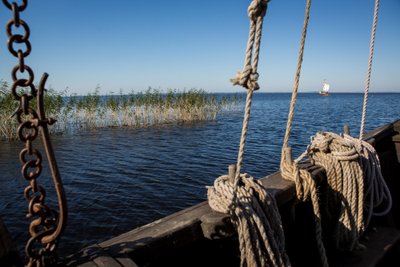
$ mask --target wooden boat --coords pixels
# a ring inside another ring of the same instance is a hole
[[[71,266],[93,267],[102,266],[118,267],[125,266],[239,266],[238,239],[227,215],[212,211],[207,201],[196,205],[98,244],[85,248],[63,260],[62,265]],[[364,249],[348,253],[328,250],[328,257],[331,266],[397,266],[400,247],[400,182],[399,178],[400,170],[400,119],[366,134],[364,138],[368,143],[373,144],[379,156],[383,175],[392,195],[393,203],[391,211],[383,217],[375,218],[361,239]],[[296,203],[294,183],[283,179],[279,171],[260,180],[270,193],[274,195],[279,206],[286,239],[286,248],[293,266],[318,266],[318,254],[315,247],[313,224],[313,215],[309,203]],[[0,266],[21,266],[18,255],[12,240],[0,220],[1,241],[0,246]],[[324,190],[326,176],[323,168],[315,168],[311,170],[315,180],[319,183],[321,192]],[[311,168],[304,164],[303,168]]]
[[[9,50],[14,56],[19,57],[19,66],[13,69],[14,88],[21,85],[30,87],[31,94],[19,94],[14,90],[13,95],[21,103],[15,115],[20,124],[18,131],[20,139],[27,144],[19,157],[24,164],[23,175],[30,180],[34,180],[41,173],[41,155],[32,148],[32,142],[36,137],[40,127],[47,156],[51,166],[53,179],[56,186],[60,212],[58,216],[43,204],[44,190],[33,181],[27,188],[24,193],[30,200],[29,217],[42,215],[31,222],[30,231],[31,237],[26,246],[27,253],[30,257],[29,266],[112,266],[238,266],[241,260],[238,248],[238,237],[228,216],[211,210],[208,202],[204,202],[85,249],[60,261],[56,260],[55,255],[58,239],[64,228],[67,215],[62,185],[48,135],[47,126],[55,122],[45,116],[43,98],[48,74],[44,74],[37,90],[33,82],[33,72],[24,63],[23,57],[30,53],[14,52],[12,42],[19,43],[25,42],[30,51],[28,26],[20,20],[19,12],[25,9],[26,1],[20,6],[3,1],[5,5],[12,11],[16,18],[7,25],[10,41]],[[365,140],[374,146],[380,158],[383,176],[393,198],[391,209],[384,216],[373,219],[359,241],[361,245],[349,252],[341,251],[332,248],[330,238],[334,237],[332,222],[322,213],[323,229],[327,253],[330,266],[389,266],[396,261],[397,253],[400,249],[400,216],[399,183],[398,178],[400,171],[400,120],[381,127],[364,136]],[[278,172],[261,179],[261,183],[276,200],[282,220],[282,228],[286,237],[285,248],[293,266],[320,266],[320,260],[314,230],[315,216],[309,202],[297,203],[295,194],[296,188],[293,182],[283,179],[281,173]],[[0,262],[1,266],[20,266],[21,262],[4,225],[1,223]],[[249,89],[248,94],[250,100],[253,91],[258,89],[257,59],[254,66],[250,66],[250,60],[246,60],[247,66],[232,82]],[[330,190],[324,168],[304,162],[299,167],[309,169],[321,195]],[[251,14],[251,19],[260,23],[259,17],[264,16],[267,2],[259,3],[259,9]],[[27,35],[12,34],[11,27],[12,23],[26,27]],[[15,72],[22,69],[27,69],[30,79],[17,79]],[[37,97],[37,112],[30,108],[29,102],[33,97]],[[25,158],[27,153],[36,155],[37,160],[29,160]],[[21,115],[30,113],[33,117],[24,122]],[[27,167],[37,166],[37,171],[27,173]],[[258,56],[260,36],[258,36],[255,50]],[[293,91],[297,92],[299,74],[295,76],[298,82]],[[249,117],[250,111],[250,103],[245,112]],[[34,247],[35,243],[44,246],[38,249]],[[40,233],[36,224],[42,224]],[[237,178],[240,174],[240,167],[237,171]],[[310,0],[307,6],[307,19]],[[301,72],[299,63],[297,73]],[[303,37],[301,52],[304,47]],[[27,134],[22,132],[28,128]],[[304,36],[307,23],[305,23]]]
[[[319,94],[322,96],[329,96],[330,84],[328,83],[324,80],[323,84],[323,88],[319,91]]]
[[[68,266],[207,266],[239,266],[238,240],[228,216],[212,211],[206,201],[111,239],[86,248],[68,258],[63,262]],[[392,209],[386,216],[374,219],[361,239],[364,249],[349,253],[328,250],[328,257],[331,266],[397,266],[400,247],[400,182],[399,178],[400,170],[400,119],[366,134],[364,139],[375,147],[380,159],[383,175],[394,199]],[[315,247],[313,224],[313,215],[309,203],[295,203],[295,183],[282,179],[280,171],[261,179],[263,185],[275,196],[281,213],[286,239],[286,248],[293,266],[318,266],[318,254]],[[320,191],[324,190],[326,176],[323,168],[314,168],[312,172],[314,179],[320,183]],[[305,164],[304,168],[311,168]]]

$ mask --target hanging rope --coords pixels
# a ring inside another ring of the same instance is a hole
[[[234,85],[240,85],[247,89],[246,105],[236,167],[232,171],[229,176],[225,175],[219,177],[214,181],[214,186],[208,188],[208,199],[211,208],[219,212],[230,214],[232,222],[235,226],[238,233],[241,258],[241,266],[249,266],[253,267],[262,266],[290,266],[289,260],[285,252],[284,237],[280,215],[275,201],[261,185],[260,183],[248,175],[240,173],[243,157],[250,116],[253,92],[259,88],[257,71],[262,30],[263,21],[267,8],[268,0],[253,0],[248,9],[248,13],[250,20],[250,27],[244,67],[242,71],[238,73],[235,78],[231,80]]]
[[[305,201],[305,195],[310,195],[314,210],[316,221],[316,233],[322,262],[324,266],[328,265],[324,247],[322,241],[319,207],[315,184],[307,171],[299,169],[297,163],[307,155],[313,164],[321,166],[326,170],[327,180],[332,197],[327,200],[329,216],[337,216],[337,223],[335,227],[336,248],[351,251],[357,247],[359,238],[369,223],[372,215],[384,215],[391,209],[392,201],[390,193],[381,173],[379,160],[373,147],[361,139],[363,135],[365,117],[372,60],[373,49],[379,1],[376,0],[370,50],[370,54],[361,127],[359,140],[355,139],[348,135],[340,136],[333,133],[317,133],[313,138],[306,152],[293,162],[291,156],[288,144],[296,99],[305,40],[310,0],[308,0],[299,57],[288,118],[287,127],[283,144],[281,163],[282,176],[286,179],[293,180],[296,184],[297,197],[301,200]],[[336,210],[336,214],[331,213]]]
[[[372,26],[367,74],[365,85],[365,88],[359,139],[360,141],[360,148],[359,150],[362,156],[362,166],[364,166],[364,174],[365,184],[367,185],[366,192],[366,199],[365,208],[367,212],[366,225],[368,225],[372,215],[379,216],[386,215],[390,210],[392,206],[392,200],[390,192],[381,173],[380,162],[374,147],[366,142],[362,141],[364,133],[364,128],[368,98],[371,74],[376,29],[379,9],[379,0],[375,0],[373,21]],[[386,208],[382,211],[375,211],[373,210],[380,207],[386,201]],[[344,137],[351,138],[348,135]]]
[[[262,33],[263,19],[266,13],[268,0],[253,0],[248,7],[248,14],[250,21],[250,27],[245,59],[244,67],[242,71],[237,73],[236,77],[230,80],[235,85],[240,85],[247,89],[247,93],[245,111],[242,130],[237,161],[235,180],[235,186],[238,184],[240,176],[241,164],[242,166],[245,145],[251,108],[253,92],[259,89],[258,80],[259,74],[258,76],[257,70],[259,58],[259,53]]]
[[[376,28],[378,16],[379,6],[379,0],[375,0],[374,15],[372,27],[370,45],[369,56],[367,72],[367,76],[365,86],[364,100],[363,102],[362,117],[361,122],[359,140],[363,139],[364,129],[365,119],[368,100],[368,95],[369,91],[370,83],[371,72],[373,55],[375,39]]]
[[[284,149],[288,147],[288,144],[292,127],[292,125],[297,96],[297,94],[299,83],[301,68],[303,57],[305,43],[307,32],[309,17],[310,10],[311,6],[311,0],[307,1],[305,16],[303,26],[302,36],[300,44],[300,50],[298,58],[298,62],[296,70],[295,78],[292,90],[292,95],[289,110],[287,123],[286,130],[284,138],[281,159],[281,166],[284,159]]]
[[[284,151],[287,151],[292,125],[297,96],[302,62],[309,18],[309,16],[311,5],[311,0],[307,1],[304,21],[297,67],[295,75],[295,78],[292,90],[292,96],[289,110],[286,130],[283,145],[280,164],[281,174],[283,178],[294,182],[296,186],[296,190],[297,198],[301,201],[307,201],[310,197],[312,204],[315,217],[315,229],[317,245],[321,260],[322,266],[328,266],[325,249],[322,239],[321,217],[319,205],[316,185],[311,175],[307,170],[301,169],[298,167],[297,162],[292,161]]]
[[[372,216],[382,216],[387,214],[392,209],[392,198],[388,187],[382,175],[379,158],[374,147],[365,141],[357,139],[345,134],[344,138],[354,144],[360,157],[360,164],[363,171],[364,189],[365,194],[364,199],[364,218],[365,228],[367,228],[370,222]]]
[[[325,169],[327,178],[328,185],[331,190],[330,197],[328,200],[328,210],[331,214],[333,210],[338,210],[339,217],[333,219],[338,221],[335,232],[336,240],[336,248],[343,250],[353,250],[358,241],[359,236],[363,233],[365,229],[363,213],[364,205],[364,188],[363,173],[359,163],[359,155],[354,143],[336,134],[327,132],[316,133],[308,149],[308,154],[313,164],[321,166]]]
[[[391,195],[380,171],[380,165],[378,157],[372,146],[366,142],[344,134],[343,137],[334,133],[326,132],[320,132],[315,135],[306,152],[312,163],[316,165],[321,166],[325,169],[329,188],[331,189],[328,200],[328,211],[331,217],[336,216],[332,213],[337,213],[337,218],[330,218],[337,221],[336,228],[334,235],[336,238],[336,249],[351,251],[357,247],[359,238],[369,224],[372,215],[385,215],[390,211],[392,204]]]
[[[208,188],[208,198],[210,207],[214,210],[226,214],[230,214],[232,221],[237,229],[240,249],[241,261],[241,266],[274,266],[278,267],[291,266],[285,251],[285,241],[279,212],[274,198],[269,195],[259,182],[246,174],[241,174],[241,184],[235,188],[227,175],[222,176],[215,180],[214,186]]]

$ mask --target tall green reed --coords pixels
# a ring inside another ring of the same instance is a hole
[[[45,98],[45,105],[47,116],[57,119],[57,123],[50,128],[51,133],[60,133],[94,129],[104,127],[145,127],[176,123],[184,123],[211,120],[215,120],[220,111],[229,111],[237,109],[241,100],[235,95],[228,95],[221,97],[207,93],[203,90],[192,89],[181,91],[171,89],[164,93],[157,89],[149,88],[144,91],[136,92],[132,91],[128,94],[123,94],[122,90],[117,94],[112,93],[101,96],[99,85],[94,91],[83,96],[72,94],[68,96],[66,91],[59,92],[53,89],[48,89]],[[16,139],[16,122],[11,117],[18,105],[10,94],[9,86],[6,81],[0,80],[0,139]]]

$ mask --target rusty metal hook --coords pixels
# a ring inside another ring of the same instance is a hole
[[[54,232],[49,235],[44,236],[42,239],[42,243],[50,243],[56,241],[63,231],[65,227],[67,219],[67,202],[65,193],[61,177],[52,146],[50,139],[50,135],[48,129],[48,125],[50,120],[46,118],[45,113],[44,104],[44,100],[45,84],[49,75],[45,72],[42,77],[38,88],[37,101],[37,111],[39,119],[39,124],[41,133],[42,140],[52,175],[53,181],[56,191],[59,209],[59,217],[57,226]]]

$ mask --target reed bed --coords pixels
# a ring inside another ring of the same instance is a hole
[[[73,95],[67,96],[66,92],[60,92],[50,89],[46,92],[45,103],[47,116],[57,119],[57,123],[50,127],[51,134],[60,134],[106,127],[147,127],[167,124],[188,123],[211,120],[215,120],[221,111],[229,111],[237,109],[241,100],[237,95],[227,95],[223,96],[207,93],[203,90],[192,89],[186,91],[170,90],[164,94],[160,90],[149,88],[147,90],[135,93],[123,94],[122,91],[118,94],[111,93],[107,95],[100,95],[98,86],[93,92],[83,96]],[[17,125],[14,118],[10,118],[18,106],[9,92],[9,86],[5,81],[0,81],[0,139],[15,139]]]

